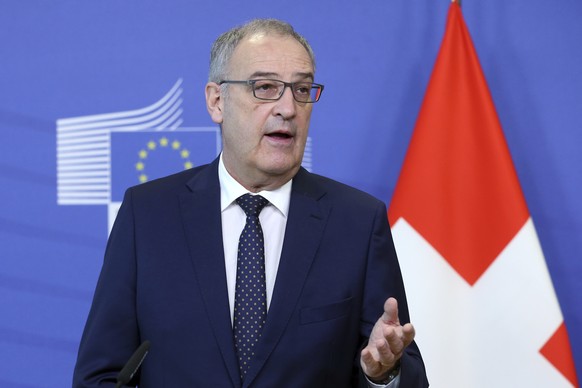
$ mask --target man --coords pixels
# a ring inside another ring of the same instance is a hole
[[[428,383],[409,319],[402,280],[383,203],[358,190],[310,173],[300,167],[313,105],[319,98],[324,86],[314,83],[315,63],[310,45],[285,22],[259,19],[221,35],[212,48],[209,81],[206,87],[207,108],[213,121],[221,126],[223,145],[221,156],[212,163],[136,187],[128,190],[110,237],[100,279],[80,347],[73,385],[77,387],[103,386],[107,382],[114,383],[121,368],[142,341],[149,340],[153,344],[137,379],[140,387],[427,387]],[[249,203],[258,205],[258,209],[248,211]]]

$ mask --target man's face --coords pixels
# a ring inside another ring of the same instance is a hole
[[[217,100],[217,109],[211,111],[211,116],[215,122],[221,124],[223,141],[223,159],[230,174],[245,187],[254,191],[278,187],[293,177],[300,167],[307,137],[309,123],[313,104],[295,102],[290,88],[286,88],[281,98],[276,101],[264,101],[254,97],[250,86],[238,84],[229,84],[227,96],[221,95]],[[305,48],[293,38],[261,34],[245,38],[236,48],[229,64],[228,80],[243,80],[263,78],[277,79],[288,82],[306,81],[313,82],[314,72],[311,60]]]

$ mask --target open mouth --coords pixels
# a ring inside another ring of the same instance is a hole
[[[284,139],[289,139],[293,137],[290,134],[278,132],[274,132],[276,133],[272,133],[265,135],[271,138]]]

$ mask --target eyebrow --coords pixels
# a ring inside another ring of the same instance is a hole
[[[263,77],[266,78],[275,78],[279,77],[279,74],[277,73],[272,72],[256,71],[249,77],[250,79]],[[293,74],[293,78],[305,79],[309,79],[313,80],[314,76],[312,72],[297,72]]]

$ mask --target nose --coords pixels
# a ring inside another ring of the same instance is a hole
[[[294,98],[291,88],[287,86],[284,87],[283,93],[279,100],[276,101],[273,112],[276,115],[280,115],[283,119],[287,120],[294,117],[297,112],[297,103]]]

